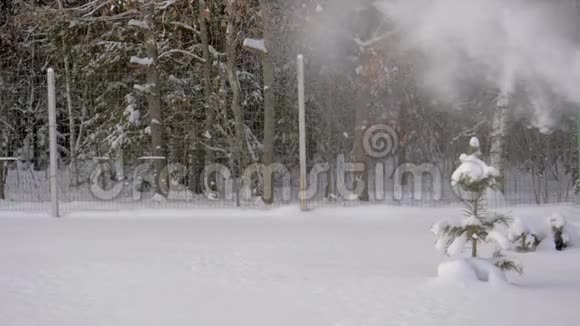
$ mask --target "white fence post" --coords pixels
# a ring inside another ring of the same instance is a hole
[[[300,166],[300,202],[301,210],[303,211],[307,210],[306,186],[306,176],[307,172],[306,161],[306,139],[305,116],[305,96],[304,73],[304,58],[301,53],[297,58],[297,67],[298,89],[299,123],[299,144]]]
[[[49,170],[51,207],[51,213],[53,217],[59,217],[59,210],[57,188],[57,144],[56,102],[55,89],[55,74],[53,69],[49,68],[47,71],[48,97],[49,145],[49,150],[50,166]]]

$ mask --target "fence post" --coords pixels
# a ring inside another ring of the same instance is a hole
[[[51,209],[51,215],[54,217],[59,217],[59,210],[57,188],[57,144],[56,102],[55,89],[55,74],[53,68],[49,68],[47,71],[48,99],[48,110],[49,132],[49,154],[50,164],[49,171],[50,187]]]
[[[306,162],[306,140],[305,117],[305,96],[304,73],[304,58],[301,53],[297,58],[297,67],[298,89],[299,123],[299,145],[300,167],[300,202],[301,210],[303,211],[307,210],[306,193],[306,175],[307,171]]]

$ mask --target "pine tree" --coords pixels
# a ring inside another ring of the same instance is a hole
[[[437,223],[432,230],[438,238],[436,247],[451,256],[459,256],[467,245],[471,243],[471,257],[474,259],[482,257],[478,250],[483,243],[492,242],[499,244],[500,249],[496,249],[493,256],[489,258],[491,263],[502,270],[513,270],[521,273],[521,267],[511,260],[502,256],[501,249],[507,249],[509,243],[504,235],[493,229],[499,224],[507,225],[507,219],[504,215],[488,214],[486,205],[485,196],[488,189],[498,190],[500,174],[496,168],[489,166],[480,159],[481,155],[479,140],[474,137],[470,140],[468,154],[461,154],[460,159],[461,163],[452,175],[451,180],[452,185],[460,190],[465,207],[464,212],[465,218],[458,224],[453,224],[445,221]]]

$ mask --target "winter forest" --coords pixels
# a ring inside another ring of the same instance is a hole
[[[580,315],[580,0],[0,0],[0,326],[198,325],[287,326],[444,326],[576,326]]]
[[[307,171],[325,162],[312,203],[398,201],[421,205],[411,194],[413,187],[424,187],[422,201],[448,203],[457,200],[448,181],[442,182],[440,200],[433,199],[436,178],[398,177],[397,168],[406,164],[435,166],[442,180],[449,180],[469,139],[478,136],[484,158],[500,171],[503,200],[511,204],[543,204],[575,201],[579,164],[580,58],[580,9],[575,0],[560,1],[356,0],[0,0],[0,201],[48,201],[48,161],[47,68],[52,67],[56,74],[59,190],[63,201],[89,201],[105,199],[95,195],[93,183],[110,190],[119,182],[125,185],[110,200],[207,200],[207,187],[220,205],[236,203],[223,192],[231,182],[237,194],[241,192],[239,180],[249,167],[256,167],[246,194],[252,204],[282,202],[282,189],[289,182],[292,201],[297,197],[299,166],[298,98],[296,56],[302,53],[305,63]],[[345,199],[337,189],[345,182],[351,189],[363,184],[361,195]],[[383,155],[370,155],[364,143],[370,139],[375,146],[391,146]],[[388,127],[390,140],[372,136],[374,126]],[[352,162],[364,165],[353,173],[336,173]],[[207,173],[208,166],[220,166],[228,173]],[[394,197],[399,182],[404,195]],[[180,189],[179,195],[167,189]]]

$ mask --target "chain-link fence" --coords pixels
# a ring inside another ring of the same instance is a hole
[[[294,69],[289,69],[287,80],[279,81],[275,91],[277,98],[274,165],[263,166],[264,113],[261,94],[246,94],[241,104],[244,141],[239,142],[239,125],[231,106],[231,90],[227,84],[218,85],[222,98],[206,99],[200,80],[192,75],[160,75],[160,94],[153,94],[145,75],[104,74],[76,80],[57,70],[56,90],[58,159],[57,188],[61,211],[161,208],[236,207],[268,208],[286,204],[298,205],[299,200],[298,112]],[[304,194],[309,208],[328,206],[382,204],[432,207],[458,203],[461,199],[448,181],[470,136],[488,133],[484,128],[462,134],[470,125],[459,121],[457,126],[437,126],[443,121],[454,121],[454,116],[441,117],[416,108],[411,97],[408,103],[390,103],[372,93],[359,94],[352,81],[335,80],[327,72],[310,69],[317,63],[307,60],[306,79],[306,154],[307,187]],[[47,210],[50,199],[48,125],[46,76],[0,76],[0,165],[0,209],[29,210]],[[576,142],[565,134],[535,135],[514,124],[507,140],[502,192],[488,195],[490,207],[503,207],[513,205],[576,202],[578,198],[575,193]],[[155,121],[149,107],[158,100],[162,109],[162,121]],[[152,149],[152,137],[162,137],[162,156]],[[158,135],[153,135],[152,126],[157,123],[163,126]],[[267,196],[264,185],[272,183],[274,194]],[[376,103],[368,102],[374,95]]]

